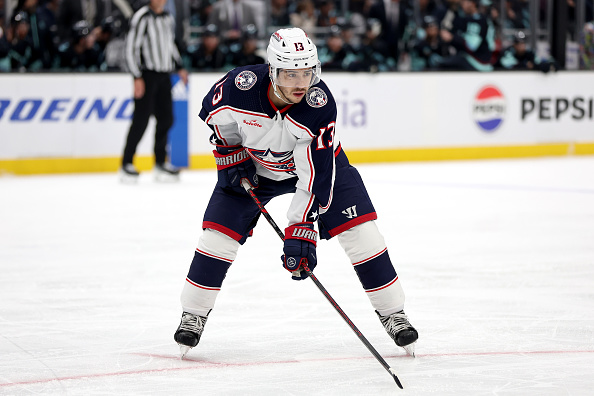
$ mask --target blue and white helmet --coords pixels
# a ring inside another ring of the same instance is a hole
[[[270,67],[270,78],[275,85],[278,85],[278,75],[280,70],[287,69],[312,69],[312,78],[309,87],[319,82],[321,73],[321,66],[318,58],[316,46],[303,30],[299,28],[278,29],[273,35],[272,33],[267,50],[267,56]]]

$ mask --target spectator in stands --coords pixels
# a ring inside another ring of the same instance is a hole
[[[30,28],[29,31],[29,40],[33,46],[30,63],[28,67],[29,71],[36,71],[42,68],[46,69],[50,68],[57,49],[56,44],[55,36],[57,28],[55,20],[51,14],[47,12],[45,8],[38,5],[38,0],[19,0],[14,12],[24,12],[27,14]]]
[[[167,0],[165,7],[165,11],[169,12],[174,19],[175,23],[174,32],[175,38],[175,42],[180,53],[184,53],[186,48],[186,44],[184,40],[184,28],[189,21],[190,15],[190,6],[188,0]]]
[[[517,29],[530,29],[530,19],[529,4],[527,0],[505,0],[505,7],[506,17],[504,21],[504,25],[506,28]]]
[[[423,22],[423,32],[424,37],[413,47],[412,56],[412,70],[418,71],[421,70],[438,70],[443,59],[450,55],[449,50],[449,45],[442,40],[439,33],[439,26],[436,18],[432,16],[425,16]]]
[[[290,25],[289,9],[288,4],[288,0],[270,0],[270,25],[276,27],[285,27]]]
[[[40,15],[40,19],[46,22],[49,27],[52,42],[51,47],[51,57],[50,66],[53,62],[53,59],[56,55],[60,43],[60,39],[58,33],[58,13],[60,2],[62,0],[47,0],[47,1],[40,3],[40,7],[38,8],[38,12]]]
[[[95,38],[96,43],[102,52],[104,52],[109,42],[114,34],[114,31],[116,28],[114,17],[110,16],[105,18],[101,21],[100,25],[93,29],[93,34]]]
[[[382,24],[382,34],[381,38],[386,42],[390,51],[390,57],[398,61],[400,57],[403,36],[405,29],[409,22],[408,18],[411,13],[407,11],[413,6],[408,0],[377,0],[374,14],[377,14]]]
[[[208,23],[208,17],[212,11],[212,7],[216,0],[191,0],[190,3],[190,25],[196,27],[206,26]]]
[[[345,47],[354,54],[361,44],[361,37],[359,37],[363,35],[356,34],[356,30],[360,30],[359,26],[354,25],[353,18],[346,19],[348,18],[339,17],[337,20],[337,25],[340,29],[342,38],[345,44]],[[358,17],[356,19],[356,23],[364,23],[364,21],[360,21]],[[364,31],[366,26],[362,26],[362,34]]]
[[[112,12],[112,14],[102,20],[100,26],[96,27],[94,31],[96,38],[96,44],[100,50],[102,63],[104,63],[103,68],[108,71],[127,71],[125,48],[125,37],[129,27],[128,22],[121,10],[118,12]]]
[[[300,0],[297,4],[294,12],[290,13],[290,23],[292,26],[301,28],[306,33],[311,37],[315,37],[315,31],[317,20],[316,11],[315,6],[313,0]]]
[[[323,70],[334,71],[349,70],[352,64],[358,61],[358,57],[347,48],[341,35],[341,29],[335,25],[330,28],[330,32],[324,44],[318,47],[318,58],[321,63]]]
[[[419,18],[422,22],[426,16],[436,17],[434,16],[436,15],[438,8],[438,3],[434,0],[418,0],[419,16]]]
[[[461,0],[446,0],[442,5],[437,7],[435,14],[440,30],[443,29],[452,32],[456,31],[464,18],[464,12],[460,6]]]
[[[101,70],[107,70],[107,64],[106,60],[107,56],[107,50],[108,46],[111,41],[119,32],[118,21],[111,16],[108,16],[101,21],[100,25],[93,29],[92,33],[95,38],[95,47],[99,54],[99,62]]]
[[[348,9],[347,11],[353,14],[358,14],[362,15],[364,14],[365,4],[367,0],[348,0]]]
[[[337,19],[335,7],[334,0],[320,0],[317,6],[318,12],[316,26],[319,27],[330,27],[337,24]]]
[[[495,66],[497,69],[510,70],[539,70],[546,73],[550,71],[557,71],[557,66],[554,61],[541,59],[531,50],[527,49],[526,42],[526,36],[524,32],[518,31],[514,36],[513,45],[505,49],[502,53]]]
[[[592,21],[586,23],[582,31],[580,39],[580,69],[585,70],[594,70],[594,22]]]
[[[381,22],[376,19],[368,19],[366,26],[366,30],[360,47],[358,51],[359,57],[358,61],[351,64],[349,68],[350,71],[365,71],[369,72],[388,71],[392,71],[397,70],[397,66],[396,62],[389,54],[389,50],[386,43],[381,38]]]
[[[58,12],[58,34],[61,42],[70,42],[72,37],[73,29],[74,24],[84,19],[90,26],[98,26],[105,16],[105,2],[108,0],[61,0],[60,6]]]
[[[10,48],[8,52],[8,58],[10,62],[10,70],[24,72],[31,66],[34,48],[29,34],[30,26],[28,16],[26,12],[20,11],[13,17],[10,29],[10,33],[7,38],[9,42]]]
[[[71,41],[67,43],[62,44],[59,49],[58,68],[61,69],[77,71],[100,71],[102,68],[99,49],[95,46],[95,37],[92,31],[92,26],[88,24],[86,20],[82,20],[74,24],[71,35]]]
[[[6,28],[5,23],[6,16],[5,13],[6,8],[5,4],[5,0],[0,0],[0,29],[2,29],[3,33]]]
[[[188,47],[188,53],[190,57],[192,68],[201,71],[222,71],[223,69],[228,67],[229,51],[227,46],[221,43],[218,27],[214,24],[207,25],[203,34],[201,43],[198,48]]]
[[[257,54],[258,46],[257,30],[254,25],[247,25],[243,30],[241,46],[239,50],[232,53],[230,62],[232,67],[236,67],[257,64],[261,64],[266,62],[264,58]]]
[[[208,19],[208,24],[214,24],[217,28],[219,33],[226,44],[239,42],[241,38],[242,27],[251,24],[255,25],[258,30],[259,38],[263,38],[263,32],[266,30],[264,21],[265,13],[263,2],[256,0],[218,0],[213,6]]]
[[[10,71],[10,60],[8,56],[10,50],[10,46],[5,32],[0,21],[0,72],[5,72]]]
[[[465,15],[459,26],[454,27],[455,31],[453,32],[443,29],[440,32],[441,39],[445,42],[451,44],[456,50],[457,54],[444,58],[440,63],[440,69],[445,70],[488,71],[492,71],[491,57],[495,46],[494,38],[495,34],[494,29],[489,17],[479,12],[479,0],[462,0],[461,4]]]

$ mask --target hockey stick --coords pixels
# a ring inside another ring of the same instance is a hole
[[[353,331],[361,341],[385,369],[391,374],[397,385],[400,389],[404,389],[394,370],[388,364],[379,353],[364,336],[320,282],[307,265],[308,264],[304,264],[304,269],[308,275],[322,293]],[[244,177],[241,181],[242,186],[251,197],[259,208],[261,212],[280,238],[284,241],[284,236],[281,230],[278,226],[255,194],[253,188],[247,180]]]

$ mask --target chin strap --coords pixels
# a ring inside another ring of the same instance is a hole
[[[279,92],[277,92],[277,85],[273,82],[272,81],[273,91],[273,92],[277,98],[278,98],[287,104],[293,104],[295,103],[291,102],[288,101],[279,94]]]

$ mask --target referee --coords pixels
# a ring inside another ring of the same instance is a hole
[[[176,70],[184,84],[187,84],[188,72],[182,68],[182,60],[174,41],[174,18],[163,9],[168,0],[150,0],[149,4],[139,9],[132,17],[126,41],[126,57],[127,65],[134,78],[134,99],[135,107],[123,154],[121,176],[122,182],[134,182],[138,180],[139,173],[133,164],[133,159],[138,145],[146,129],[150,116],[155,115],[156,125],[154,149],[155,159],[155,178],[159,181],[178,180],[180,170],[166,161],[166,148],[168,133],[173,123],[173,109],[171,89],[170,73]]]

